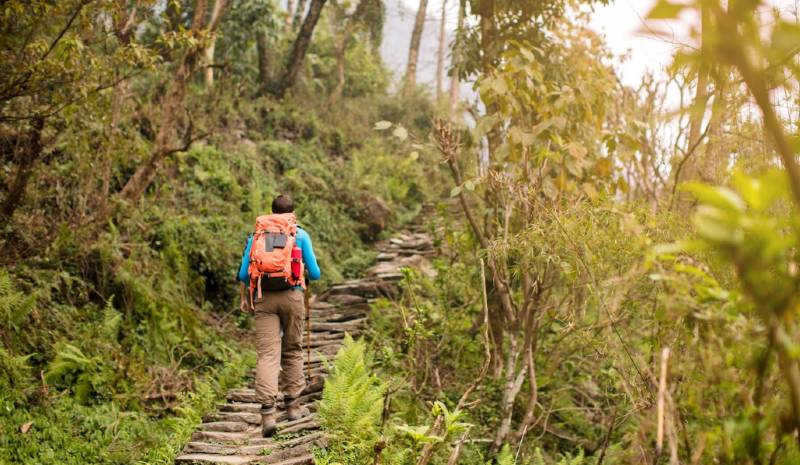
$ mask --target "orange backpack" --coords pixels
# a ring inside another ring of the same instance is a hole
[[[298,229],[294,213],[260,215],[256,221],[250,253],[248,273],[250,278],[250,300],[252,305],[254,291],[257,291],[257,298],[262,299],[262,287],[268,290],[284,290],[298,286],[305,287],[301,250],[297,247],[296,238]]]

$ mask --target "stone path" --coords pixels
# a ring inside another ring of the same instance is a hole
[[[345,333],[357,337],[363,330],[368,320],[370,300],[381,297],[394,298],[399,291],[397,283],[402,279],[401,267],[415,267],[428,274],[434,273],[426,257],[435,252],[430,238],[417,223],[394,238],[377,245],[377,263],[366,271],[364,278],[352,280],[336,285],[311,300],[311,378],[301,398],[302,403],[312,412],[311,416],[292,422],[287,421],[285,410],[279,410],[278,434],[273,438],[260,438],[260,406],[256,401],[251,379],[250,386],[229,390],[226,403],[219,403],[215,412],[205,415],[203,422],[193,434],[190,441],[175,460],[175,464],[264,464],[297,465],[313,463],[313,449],[325,446],[325,438],[316,417],[316,403],[320,399],[327,370],[323,360],[332,360],[342,343]]]

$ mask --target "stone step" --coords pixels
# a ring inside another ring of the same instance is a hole
[[[330,323],[322,322],[311,324],[312,331],[342,332],[351,332],[363,328],[368,318],[360,318],[345,322]]]
[[[207,414],[202,418],[207,422],[242,422],[256,425],[260,425],[261,422],[260,413],[240,412],[222,412],[215,412]]]
[[[326,301],[341,306],[367,305],[367,298],[361,296],[350,294],[337,294],[326,297]]]
[[[258,403],[230,402],[228,403],[217,403],[217,409],[221,412],[237,412],[254,413],[259,414],[262,406]]]
[[[254,440],[262,439],[260,433],[260,429],[253,429],[246,432],[199,431],[192,432],[191,441],[199,441],[222,444],[238,444],[243,445],[248,444],[252,444]]]
[[[237,421],[217,421],[215,422],[205,422],[200,425],[199,428],[204,431],[233,432],[247,432],[254,428],[252,425],[245,422]]]
[[[314,458],[313,454],[308,453],[301,455],[287,459],[276,462],[267,462],[268,458],[262,459],[261,463],[268,463],[274,465],[310,465],[314,464]]]
[[[188,465],[221,464],[229,464],[236,465],[253,463],[253,462],[260,457],[256,456],[224,455],[205,454],[182,454],[175,458],[175,464]],[[297,462],[297,465],[304,463],[313,464],[313,456],[311,456],[311,462]]]
[[[184,447],[184,452],[188,454],[204,454],[229,455],[250,456],[267,455],[277,446],[273,440],[269,445],[248,444],[250,445],[226,445],[194,441],[189,443]]]

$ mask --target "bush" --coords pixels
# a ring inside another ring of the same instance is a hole
[[[345,464],[361,464],[370,462],[373,449],[380,436],[379,430],[383,405],[383,398],[386,387],[373,373],[372,360],[363,341],[355,341],[347,334],[342,347],[336,355],[331,375],[326,381],[319,407],[319,413],[322,426],[330,437],[330,446],[317,454],[317,463],[324,464],[340,463]]]

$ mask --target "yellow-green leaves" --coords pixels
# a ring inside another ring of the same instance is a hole
[[[409,134],[407,129],[401,125],[392,123],[392,122],[383,120],[376,123],[373,127],[374,130],[379,131],[385,131],[390,129],[394,127],[392,134],[393,136],[401,141],[404,141],[408,138]]]
[[[728,188],[723,186],[714,187],[704,184],[696,182],[684,184],[684,189],[692,193],[702,203],[716,207],[723,210],[729,210],[737,212],[743,212],[746,207],[746,203],[735,192]]]
[[[689,183],[684,186],[685,190],[692,192],[701,203],[696,212],[693,221],[700,235],[705,239],[715,244],[733,246],[741,244],[744,238],[744,234],[741,228],[741,217],[746,208],[745,202],[733,191],[725,187],[713,187],[700,183]]]
[[[659,20],[670,19],[676,19],[686,7],[686,5],[681,4],[666,0],[659,0],[653,7],[647,15],[647,19]]]

